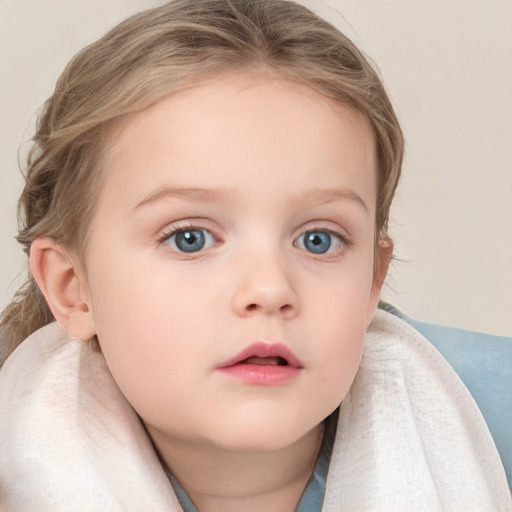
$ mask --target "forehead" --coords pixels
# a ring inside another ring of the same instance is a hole
[[[310,88],[284,79],[241,75],[216,78],[167,97],[143,111],[129,117],[110,135],[103,167],[106,173],[102,194],[128,208],[158,188],[168,186],[237,189],[247,188],[255,177],[270,195],[282,196],[286,192],[301,194],[309,187],[330,189],[350,185],[374,207],[376,180],[376,160],[374,139],[365,116],[349,106],[334,103]]]

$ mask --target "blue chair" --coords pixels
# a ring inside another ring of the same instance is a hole
[[[406,321],[432,343],[454,369],[469,391],[480,409],[491,433],[505,468],[509,485],[512,490],[512,338],[496,336],[427,323],[411,319],[389,304],[381,302],[378,307]]]

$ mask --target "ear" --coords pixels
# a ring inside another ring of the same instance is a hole
[[[394,245],[392,240],[388,237],[379,239],[378,244],[378,252],[375,258],[375,264],[373,282],[373,288],[376,288],[380,294],[380,292],[384,283],[389,267],[393,257],[393,253]]]
[[[381,238],[378,242],[378,246],[374,264],[374,271],[372,287],[370,294],[369,306],[367,313],[367,325],[369,324],[378,304],[380,297],[380,293],[386,277],[390,263],[392,259],[394,246],[392,240],[388,238]]]
[[[67,250],[49,238],[43,237],[37,239],[32,243],[30,253],[30,266],[32,274],[45,298],[52,313],[58,322],[62,324],[71,335],[79,339],[86,340],[96,335],[94,324],[91,302],[88,296],[85,277],[81,274],[80,269]]]

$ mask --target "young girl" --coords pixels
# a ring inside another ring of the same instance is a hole
[[[353,44],[333,27],[297,4],[280,0],[178,0],[130,18],[76,56],[64,71],[40,118],[20,203],[23,222],[18,239],[30,256],[30,279],[1,317],[5,365],[0,373],[0,507],[6,511],[283,511],[509,510],[511,505],[504,472],[481,415],[460,381],[425,339],[404,322],[376,308],[393,247],[386,231],[390,205],[400,175],[403,147],[401,130],[378,76]]]

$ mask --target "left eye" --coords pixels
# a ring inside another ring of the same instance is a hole
[[[338,250],[341,246],[343,242],[340,236],[328,231],[318,230],[310,230],[301,235],[296,241],[294,245],[301,249],[303,249],[314,254],[324,254]]]
[[[193,228],[188,229],[180,229],[165,237],[164,243],[170,246],[174,251],[185,253],[194,253],[209,248],[214,245],[215,241],[213,236],[207,229]]]

